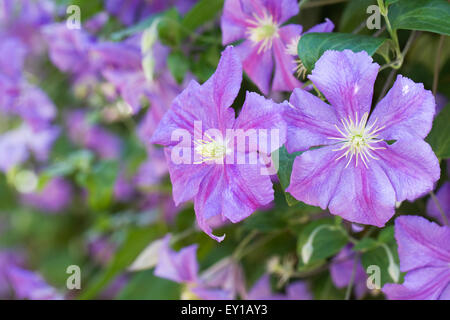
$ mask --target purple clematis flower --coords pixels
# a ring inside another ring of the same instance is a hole
[[[286,294],[278,293],[273,293],[270,282],[270,276],[267,274],[265,274],[256,282],[247,295],[246,300],[311,300],[312,296],[308,288],[306,283],[302,281],[298,281],[294,282],[287,286],[286,290]]]
[[[433,185],[440,177],[439,163],[430,146],[423,140],[431,129],[435,108],[435,102],[432,93],[409,79],[399,75],[392,88],[378,104],[369,117],[371,107],[374,83],[379,67],[365,51],[356,53],[346,50],[342,52],[328,51],[317,61],[315,68],[309,78],[325,96],[332,106],[327,104],[317,97],[303,90],[295,89],[290,100],[290,108],[285,114],[288,130],[286,145],[288,152],[305,151],[294,160],[290,186],[286,191],[290,193],[297,199],[311,205],[319,206],[323,209],[328,207],[331,213],[353,222],[382,227],[394,215],[395,203],[406,199],[412,201],[433,189]]]
[[[55,178],[50,180],[42,190],[36,192],[23,194],[22,197],[23,202],[42,211],[46,213],[59,213],[66,209],[70,203],[72,199],[72,187],[69,182],[61,178]]]
[[[194,198],[194,205],[198,223],[201,229],[217,241],[222,241],[223,237],[213,236],[208,220],[218,215],[235,223],[246,218],[256,210],[272,201],[274,197],[271,179],[261,158],[277,149],[284,143],[286,126],[281,115],[285,104],[277,104],[254,93],[247,93],[246,100],[237,119],[231,105],[239,92],[242,76],[242,68],[239,58],[232,47],[227,47],[222,54],[217,70],[207,82],[201,85],[194,81],[175,99],[170,110],[165,114],[152,138],[152,142],[166,146],[166,157],[173,186],[173,195],[176,205]],[[257,136],[262,131],[278,134],[268,147],[261,140],[263,135]],[[235,148],[234,143],[241,136],[247,133],[247,145]],[[231,131],[239,135],[237,139],[226,134]],[[182,133],[184,139],[174,138],[178,133]],[[178,159],[181,146],[184,159]],[[247,161],[251,158],[257,161]]]
[[[41,275],[34,272],[17,267],[12,267],[7,270],[8,278],[15,293],[18,299],[41,300],[62,300],[63,296],[59,293],[44,280]]]
[[[270,87],[275,91],[290,91],[302,85],[293,74],[297,68],[295,58],[297,54],[297,45],[302,33],[302,26],[293,24],[282,26],[288,19],[298,14],[299,8],[297,0],[253,0],[249,1],[239,0],[225,0],[224,11],[221,21],[222,41],[224,45],[243,39],[247,39],[243,43],[238,45],[236,49],[243,63],[244,70],[252,80],[265,95],[269,92]],[[314,27],[308,32],[331,32],[335,26],[327,19],[326,23]],[[273,84],[270,85],[274,68]]]
[[[400,270],[407,273],[403,284],[386,284],[382,289],[389,299],[398,300],[450,300],[450,249],[449,245],[450,241],[450,227],[446,226],[440,226],[421,217],[417,216],[401,216],[395,220],[395,237],[398,244],[398,249],[400,261]]]
[[[156,276],[168,279],[178,283],[186,284],[186,289],[182,294],[182,299],[191,300],[201,299],[206,300],[228,300],[232,299],[232,292],[223,289],[219,287],[210,287],[200,279],[198,272],[199,267],[196,257],[197,245],[192,245],[184,248],[177,252],[173,251],[170,247],[170,243],[171,235],[169,234],[164,239],[158,255],[158,262],[154,272]]]
[[[450,182],[445,182],[439,190],[436,195],[436,197],[440,205],[448,220],[450,221]],[[437,220],[442,223],[444,222],[441,213],[433,199],[429,198],[427,205],[427,211],[429,215]]]
[[[355,256],[355,252],[351,251],[352,245],[343,248],[339,253],[333,260],[330,268],[331,278],[334,284],[338,288],[344,288],[348,286],[351,280],[352,275]],[[366,279],[367,281],[367,275],[363,268],[361,261],[358,261],[354,281],[355,294],[358,299],[362,298],[365,294],[367,290]]]

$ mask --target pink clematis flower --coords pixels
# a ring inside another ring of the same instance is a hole
[[[331,213],[353,222],[381,227],[394,215],[396,202],[407,200],[414,200],[432,190],[434,183],[440,178],[440,169],[438,160],[429,145],[423,140],[431,129],[435,108],[435,102],[432,93],[422,86],[400,75],[389,92],[378,104],[369,117],[372,101],[373,87],[379,67],[365,51],[357,53],[346,50],[342,52],[327,51],[317,62],[310,79],[329,101],[332,107],[317,97],[303,90],[295,89],[290,100],[290,109],[284,114],[288,127],[286,147],[289,152],[306,151],[294,160],[290,186],[286,190],[297,199],[311,205],[319,206],[323,209],[328,207]]]
[[[274,197],[272,183],[263,158],[280,147],[284,143],[286,126],[282,118],[282,110],[288,106],[284,104],[277,104],[255,93],[247,93],[246,100],[237,119],[231,106],[239,91],[242,78],[242,67],[239,58],[232,47],[227,47],[222,54],[217,70],[207,82],[201,85],[194,81],[175,99],[170,110],[165,114],[152,138],[152,142],[166,146],[166,157],[173,186],[173,196],[176,206],[193,198],[198,225],[209,235],[220,242],[224,238],[214,236],[208,221],[217,216],[235,223],[245,219],[257,209],[271,202]],[[235,148],[235,142],[241,138],[239,132],[247,135],[246,145]],[[262,141],[262,130],[267,133],[266,138],[270,135],[270,147]],[[182,140],[173,137],[183,132]],[[229,137],[230,130],[239,137]],[[183,160],[178,159],[181,147]]]
[[[302,25],[291,24],[282,26],[288,19],[298,14],[299,8],[297,0],[253,0],[249,1],[237,0],[225,0],[224,11],[221,21],[222,41],[224,45],[243,39],[247,39],[235,48],[243,63],[244,69],[250,78],[264,94],[268,94],[270,87],[275,91],[291,91],[295,88],[300,87],[301,83],[293,74],[298,68],[296,59],[297,53],[297,45],[303,30]],[[335,26],[328,18],[325,23],[313,27],[309,32],[331,32]],[[272,72],[275,68],[273,81],[271,85]]]

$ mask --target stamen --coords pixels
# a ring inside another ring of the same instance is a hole
[[[278,38],[279,36],[278,29],[279,31],[279,26],[272,16],[264,10],[262,18],[255,13],[253,15],[253,19],[246,19],[246,22],[251,25],[247,28],[246,33],[248,37],[254,44],[259,46],[257,53],[259,54],[268,50],[272,48],[274,38]]]
[[[354,121],[352,117],[346,119],[341,119],[342,128],[339,128],[336,124],[335,126],[337,130],[343,137],[328,137],[328,139],[337,140],[337,143],[342,145],[338,148],[332,150],[336,152],[347,150],[334,160],[337,160],[344,158],[348,158],[348,161],[345,167],[347,168],[354,157],[355,159],[355,165],[358,166],[360,159],[366,168],[368,168],[369,159],[378,160],[380,159],[372,155],[371,151],[387,149],[384,147],[377,147],[373,145],[385,140],[378,138],[378,133],[386,126],[376,127],[377,119],[369,126],[366,127],[368,119],[368,114],[366,111],[360,120],[357,113],[355,113]]]
[[[214,140],[209,134],[205,133],[205,139],[200,139],[194,140],[194,144],[197,146],[194,148],[195,152],[202,158],[198,161],[195,161],[194,164],[200,164],[205,162],[210,161],[220,160],[224,158],[227,153],[226,142],[222,141],[221,142]]]

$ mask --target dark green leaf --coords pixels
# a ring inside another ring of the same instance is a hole
[[[278,175],[283,191],[289,186],[293,164],[296,157],[302,153],[298,152],[289,154],[284,146],[279,149],[279,164]],[[300,202],[289,194],[285,193],[286,200],[289,206],[292,206]]]
[[[187,58],[183,53],[179,52],[172,52],[169,56],[167,61],[169,70],[177,82],[180,83],[182,82],[184,78],[186,73],[189,69],[189,62]]]
[[[183,32],[188,33],[194,31],[198,27],[202,25],[206,22],[214,18],[218,12],[222,9],[224,0],[199,0],[196,4],[185,16],[182,21]]]
[[[321,219],[312,222],[305,227],[298,240],[297,252],[302,259],[303,263],[305,262],[305,250],[310,252],[306,255],[310,257],[306,264],[310,264],[330,257],[338,253],[348,242],[348,237],[344,229],[339,225],[337,225],[333,219]]]
[[[356,244],[353,248],[354,251],[359,251],[364,252],[374,248],[378,246],[378,245],[377,241],[371,238],[364,238]]]
[[[450,125],[449,127],[450,119],[450,104],[447,104],[436,117],[434,121],[432,129],[426,140],[431,146],[437,157],[440,159],[450,158]]]
[[[386,39],[355,34],[337,33],[310,33],[302,36],[298,45],[298,55],[309,72],[313,69],[316,62],[326,50],[333,50],[342,51],[346,49],[352,50],[354,52],[366,51],[371,57],[383,43]]]
[[[445,0],[399,0],[389,8],[388,16],[393,29],[401,29],[427,31],[446,35],[450,35],[450,4]]]

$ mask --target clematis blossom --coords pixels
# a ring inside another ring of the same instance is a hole
[[[398,244],[398,249],[400,261],[400,270],[406,273],[403,284],[385,284],[382,289],[389,299],[396,300],[450,300],[450,249],[449,245],[450,241],[450,227],[446,226],[440,226],[421,217],[417,216],[401,216],[395,220],[395,237]]]
[[[294,76],[294,71],[299,71],[296,59],[297,53],[297,45],[303,30],[303,26],[294,24],[282,25],[289,19],[299,13],[299,7],[296,0],[253,0],[249,1],[239,0],[225,0],[224,11],[221,21],[222,41],[224,45],[240,40],[246,39],[235,48],[242,61],[245,72],[264,94],[268,93],[270,88],[275,91],[290,91],[301,86],[301,82]],[[334,25],[328,18],[325,23],[313,27],[309,32],[332,32]],[[272,85],[271,81],[273,70],[274,72]]]
[[[231,106],[239,91],[242,78],[242,67],[239,58],[232,47],[227,47],[223,53],[217,69],[213,76],[202,85],[192,80],[188,86],[173,102],[171,109],[165,114],[152,138],[152,143],[164,145],[173,189],[173,197],[176,205],[194,198],[194,207],[199,227],[217,241],[222,241],[223,237],[214,236],[208,221],[217,216],[235,223],[245,219],[257,209],[271,202],[274,197],[271,179],[267,172],[264,157],[276,150],[284,143],[286,126],[282,118],[282,110],[287,107],[286,104],[277,104],[255,93],[247,93],[245,102],[237,120]],[[226,134],[229,131],[247,133],[247,146],[235,148],[235,139]],[[271,139],[270,146],[255,142],[261,140],[257,132],[263,130],[269,135],[271,131],[278,134],[278,139]],[[181,162],[177,159],[180,147],[188,157]],[[182,140],[174,138],[181,130],[184,134]],[[243,161],[252,158],[258,161]],[[196,122],[201,124],[197,127]]]
[[[287,189],[295,198],[308,204],[328,208],[332,214],[340,216],[352,222],[382,227],[394,214],[396,202],[416,199],[431,191],[440,174],[439,162],[429,145],[423,140],[431,129],[435,108],[435,101],[432,93],[419,84],[399,75],[391,89],[370,114],[373,94],[373,87],[379,67],[366,52],[355,53],[348,50],[341,52],[328,50],[316,63],[315,68],[309,78],[328,100],[331,106],[315,96],[303,90],[295,89],[290,99],[290,107],[284,115],[288,126],[286,147],[289,153],[300,151],[304,152],[294,160],[290,185]]]

